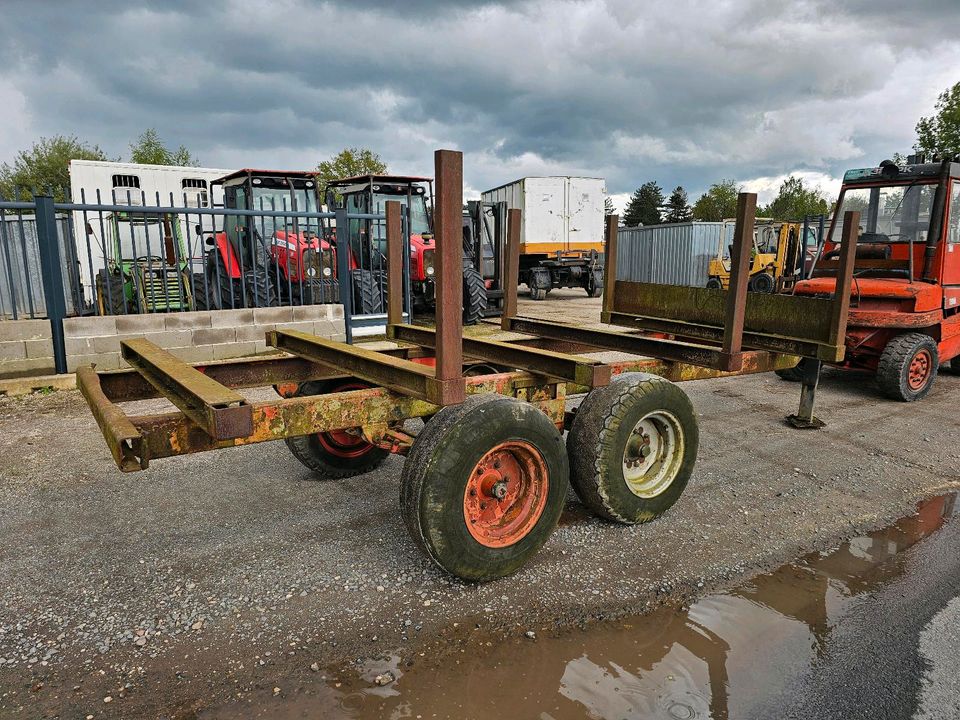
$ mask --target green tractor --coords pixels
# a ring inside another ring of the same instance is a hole
[[[152,214],[132,212],[122,212],[106,215],[104,244],[105,267],[101,269],[96,279],[96,288],[100,315],[188,311],[194,309],[190,290],[189,255],[183,236],[179,217],[172,213]],[[93,231],[88,223],[87,232],[92,235]]]

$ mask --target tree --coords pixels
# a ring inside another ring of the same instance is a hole
[[[18,153],[12,165],[4,162],[0,170],[0,195],[6,199],[13,199],[18,189],[22,197],[35,191],[39,193],[51,192],[56,202],[63,202],[68,200],[70,182],[69,164],[72,159],[95,160],[105,160],[109,159],[98,146],[86,143],[73,136],[65,136],[57,135],[50,138],[41,138],[28,150],[24,150]]]
[[[644,184],[634,192],[624,212],[623,221],[626,226],[649,225],[656,225],[661,223],[661,209],[664,204],[664,198],[662,190],[654,180]]]
[[[922,117],[916,126],[918,139],[914,149],[929,155],[935,154],[946,157],[953,157],[960,153],[960,81],[940,95],[935,105],[934,114],[928,117]]]
[[[610,197],[606,197],[604,201],[604,216],[610,216],[615,214],[615,210],[613,202]]]
[[[817,215],[829,213],[829,205],[819,188],[806,188],[802,179],[791,175],[782,182],[777,196],[769,205],[762,209],[758,209],[757,215],[778,220],[800,220],[808,215]]]
[[[687,222],[692,219],[692,212],[688,202],[688,195],[682,186],[677,186],[671,194],[666,204],[666,210],[665,223],[678,223]]]
[[[130,161],[134,163],[156,165],[168,165],[193,167],[198,166],[199,162],[183,144],[175,152],[166,147],[156,129],[148,128],[138,138],[137,143],[130,143],[131,157]]]
[[[317,168],[317,177],[321,198],[325,195],[327,184],[334,180],[358,175],[379,174],[386,174],[389,170],[378,154],[367,148],[350,147],[343,150],[328,160],[320,162]]]
[[[724,219],[732,218],[736,215],[737,197],[741,189],[734,180],[724,179],[710,186],[706,192],[701,195],[693,206],[692,213],[694,220],[710,222],[718,222]]]

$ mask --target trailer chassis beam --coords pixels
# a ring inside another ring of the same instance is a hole
[[[249,435],[253,429],[251,408],[244,397],[206,376],[195,368],[143,338],[135,338],[121,342],[121,356],[157,391],[177,407],[211,438],[223,440]]]
[[[598,360],[554,351],[519,346],[512,343],[463,337],[462,341],[463,351],[466,356],[508,366],[535,374],[572,382],[582,386],[595,387],[608,385],[611,375],[610,367]],[[392,339],[430,348],[436,347],[436,332],[429,328],[399,324],[388,327],[387,335]]]

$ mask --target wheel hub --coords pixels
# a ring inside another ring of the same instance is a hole
[[[928,350],[922,348],[912,359],[908,371],[908,383],[911,389],[916,390],[922,389],[926,383],[929,377],[932,365],[932,357]]]
[[[644,416],[633,429],[624,447],[622,465],[624,479],[629,489],[637,496],[648,499],[661,494],[670,486],[681,468],[684,448],[684,433],[679,421],[673,414],[665,411],[656,411]]]
[[[519,541],[531,531],[541,516],[546,503],[548,487],[548,473],[543,456],[531,444],[521,441],[510,441],[499,445],[487,452],[477,463],[467,482],[464,494],[464,516],[468,532],[482,545],[496,548],[509,546]]]

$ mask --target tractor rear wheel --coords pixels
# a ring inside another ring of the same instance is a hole
[[[487,296],[486,287],[482,276],[473,266],[463,267],[463,325],[471,325],[477,323],[482,317],[487,308]]]
[[[383,312],[383,298],[379,280],[376,274],[371,270],[354,269],[351,274],[353,289],[353,313],[358,314],[369,315]]]
[[[767,272],[761,272],[751,277],[748,284],[748,289],[753,292],[758,293],[773,293],[775,288],[775,281],[773,275]]]
[[[699,437],[698,425],[692,404],[683,390],[661,377],[642,373],[626,373],[616,377],[608,386],[593,389],[578,408],[567,440],[568,455],[571,460],[571,482],[579,498],[595,514],[613,521],[629,524],[649,521],[662,514],[676,502],[684,490],[695,464]]]
[[[284,439],[285,443],[296,459],[323,479],[335,479],[351,477],[372,471],[382,464],[391,453],[343,429]],[[307,396],[366,389],[371,385],[355,380],[336,379],[303,383],[293,396]]]
[[[444,570],[467,581],[487,581],[514,573],[539,550],[555,528],[564,506],[569,483],[569,467],[561,435],[550,419],[533,405],[511,398],[491,394],[470,396],[463,404],[443,408],[427,423],[413,444],[401,477],[401,513],[412,538],[431,560]]]
[[[930,336],[915,332],[898,335],[888,342],[881,355],[876,372],[876,381],[882,393],[892,399],[908,402],[918,400],[928,394],[934,383],[939,365],[939,357],[937,343]]]
[[[101,269],[96,279],[97,301],[100,315],[121,315],[131,312],[136,313],[136,305],[132,302],[125,301],[125,282],[122,274],[110,272],[106,269]]]
[[[205,310],[216,309],[211,305],[204,273],[193,273],[192,278],[193,285],[192,287],[193,309],[198,311]]]

